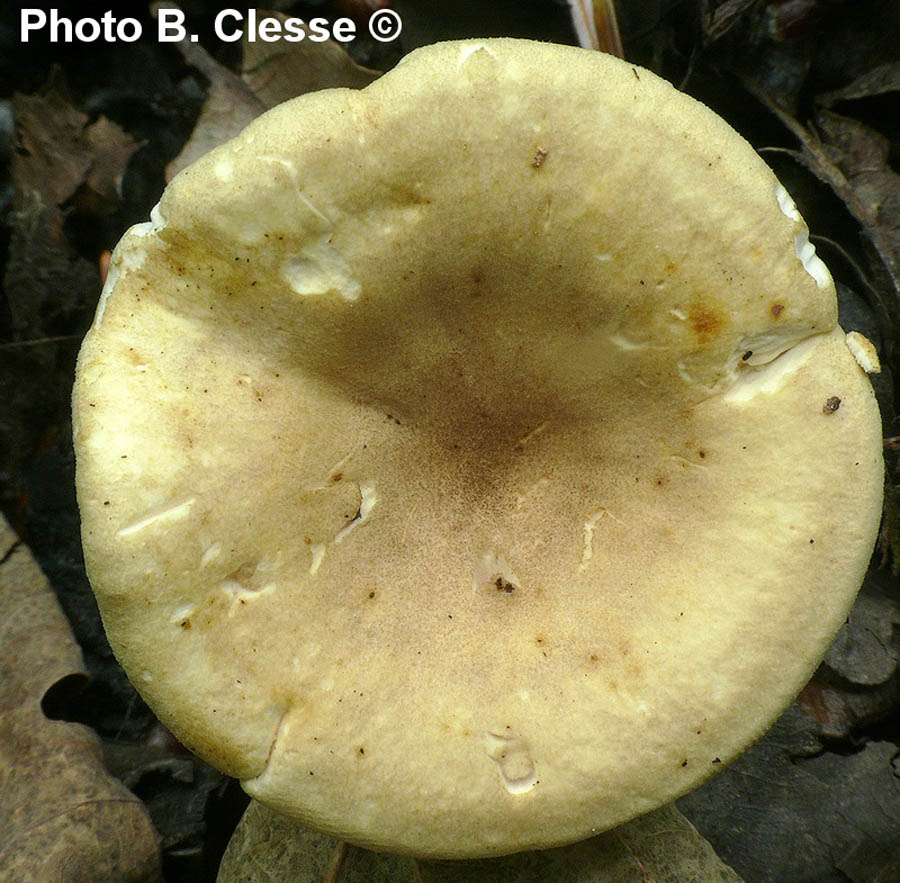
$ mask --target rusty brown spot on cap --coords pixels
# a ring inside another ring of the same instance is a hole
[[[726,323],[725,316],[715,308],[695,303],[689,308],[689,319],[693,330],[701,342],[705,342],[722,331]]]
[[[770,308],[770,311],[773,317],[777,317],[784,311],[785,307],[782,303],[773,303]]]

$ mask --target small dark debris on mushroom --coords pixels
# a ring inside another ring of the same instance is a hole
[[[835,413],[839,408],[841,404],[841,399],[837,396],[832,396],[828,398],[823,406],[823,413],[827,415]]]
[[[497,590],[510,594],[516,590],[516,586],[499,575],[495,581],[495,586]]]

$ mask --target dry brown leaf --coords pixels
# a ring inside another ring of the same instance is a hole
[[[75,256],[63,232],[65,208],[71,199],[86,200],[81,209],[94,214],[112,211],[118,206],[118,189],[128,161],[139,145],[117,125],[102,117],[88,126],[89,117],[72,104],[61,76],[54,72],[40,92],[32,95],[16,95],[13,100],[16,145],[11,171],[15,190],[10,219],[12,231],[4,283],[15,335],[18,341],[41,337],[45,329],[63,321],[69,314],[81,310],[82,304],[68,300],[96,287],[95,267]]]
[[[848,745],[854,744],[861,729],[888,718],[894,713],[900,702],[900,684],[896,680],[864,690],[850,688],[840,683],[830,683],[827,678],[816,678],[807,685],[796,699],[802,711],[818,724],[823,739],[842,742]]]
[[[655,811],[591,839],[565,847],[537,852],[522,853],[504,858],[477,862],[421,862],[420,869],[422,883],[543,883],[550,880],[562,883],[659,883],[670,880],[680,883],[740,883],[741,878],[718,858],[710,845],[671,803]]]
[[[55,71],[42,90],[34,95],[17,95],[14,100],[17,148],[13,161],[13,177],[19,192],[24,194],[29,205],[57,209],[85,185],[109,205],[107,210],[114,209],[118,203],[121,183],[128,161],[140,145],[115,123],[102,116],[88,126],[89,117],[73,105],[60,75]]]
[[[159,880],[160,876],[157,839],[142,803],[103,769],[99,737],[84,725],[46,719],[40,704],[47,691],[61,679],[84,674],[81,654],[54,594],[25,546],[19,543],[8,524],[0,516],[0,879],[14,881],[89,881],[93,883]]]
[[[802,148],[798,151],[789,151],[794,158],[830,187],[860,225],[863,240],[869,245],[883,268],[883,277],[879,305],[883,316],[888,316],[897,328],[900,323],[900,200],[900,176],[888,166],[885,138],[861,122],[823,110],[817,114],[818,131],[806,127],[749,81],[743,83],[785,126],[797,138]]]
[[[68,96],[61,74],[55,68],[44,87],[37,93],[30,95],[15,95],[13,104],[16,144],[12,167],[13,179],[28,208],[58,207],[71,197],[81,185],[91,165],[90,147],[82,137],[89,117],[74,106]]]
[[[844,175],[856,198],[856,207],[866,228],[882,239],[890,258],[895,280],[900,281],[900,194],[900,176],[889,166],[890,144],[888,139],[862,122],[824,110],[817,115],[817,121],[823,135],[823,141],[829,147],[832,160]]]
[[[718,844],[721,856],[755,883],[814,883],[892,883],[900,879],[900,842],[897,835],[897,822],[900,817],[900,789],[897,745],[874,737],[860,750],[847,754],[824,750],[819,739],[820,729],[793,705],[758,743],[750,748],[731,767],[679,801],[679,805],[710,840]]]
[[[839,102],[881,95],[892,92],[900,92],[900,61],[877,66],[858,77],[848,85],[840,89],[817,96],[816,102],[825,107],[830,107]]]
[[[199,71],[209,82],[208,97],[202,108],[191,136],[178,155],[166,166],[166,181],[170,180],[182,169],[215,147],[234,137],[266,109],[264,105],[238,76],[216,61],[202,46],[186,39],[177,44],[187,64]]]
[[[670,880],[686,883],[740,883],[741,878],[715,855],[713,849],[672,804],[596,837],[570,846],[480,861],[417,861],[402,857],[378,854],[346,844],[292,822],[253,800],[227,849],[219,872],[218,883],[275,883],[286,879],[296,883],[512,883],[647,883]]]
[[[738,24],[744,15],[748,13],[756,4],[756,0],[725,0],[703,18],[704,42],[710,44],[722,38]]]
[[[140,145],[118,125],[102,116],[84,130],[84,140],[90,151],[91,163],[84,182],[84,193],[79,196],[80,209],[85,210],[86,206],[96,214],[114,211],[118,206],[121,196],[122,181],[128,162]]]
[[[846,622],[836,637],[824,660],[825,665],[848,685],[867,688],[883,685],[900,675],[900,598],[897,594],[895,582],[886,571],[872,569],[868,575]]]
[[[895,582],[887,571],[872,569],[869,574],[846,622],[829,650],[821,667],[799,695],[797,703],[806,716],[818,723],[820,738],[828,740],[838,740],[849,746],[857,744],[862,729],[891,718],[900,702],[900,598],[896,597]]]
[[[243,43],[243,74],[239,76],[220,64],[201,46],[186,39],[177,45],[187,63],[203,74],[209,82],[209,92],[191,136],[177,157],[166,168],[166,180],[170,180],[179,171],[215,147],[234,137],[254,119],[270,107],[310,91],[337,87],[362,88],[381,74],[356,65],[338,44],[332,41],[314,42],[307,39],[296,43],[281,41],[277,43],[251,42],[245,37]],[[276,11],[259,10],[258,18],[275,17],[283,21],[289,16]]]
[[[314,831],[283,816],[254,800],[250,803],[228,846],[220,866],[217,883],[278,883],[289,880],[293,883],[417,883],[415,864],[411,859],[376,854],[353,847],[326,835]]]
[[[242,78],[267,109],[304,93],[330,88],[362,88],[376,79],[381,73],[357,65],[341,46],[335,41],[313,42],[307,39],[293,43],[282,41],[275,43],[251,42],[245,37],[243,43]],[[289,17],[280,12],[259,10],[258,17],[274,17],[283,22]]]

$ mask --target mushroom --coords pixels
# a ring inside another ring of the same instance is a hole
[[[567,47],[500,39],[439,44],[416,52],[369,88],[320,92],[280,105],[175,177],[148,223],[133,227],[120,242],[78,365],[74,399],[77,478],[86,563],[112,647],[139,692],[184,743],[272,808],[359,845],[430,857],[488,856],[576,841],[654,808],[699,784],[757,738],[802,687],[846,615],[867,566],[881,511],[880,419],[869,383],[837,323],[834,287],[790,198],[749,145],[709,110],[646,71],[611,57]]]

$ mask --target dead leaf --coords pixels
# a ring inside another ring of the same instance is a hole
[[[254,800],[250,803],[229,844],[220,866],[217,883],[276,883],[287,880],[297,883],[410,883],[417,883],[414,861],[406,858],[376,854],[346,844],[324,834],[319,833],[283,816]]]
[[[896,598],[895,583],[887,571],[871,571],[868,576],[849,616],[814,677],[799,695],[797,702],[804,713],[818,724],[822,739],[842,742],[851,747],[858,747],[861,729],[891,718],[900,702],[900,599]]]
[[[11,103],[15,126],[15,144],[11,165],[13,196],[5,215],[9,232],[0,291],[0,314],[5,314],[8,338],[0,349],[0,421],[0,485],[7,505],[21,494],[21,466],[32,453],[60,399],[59,390],[71,386],[71,366],[79,339],[93,309],[99,289],[96,264],[76,254],[65,234],[64,223],[71,206],[84,193],[104,192],[103,199],[96,195],[97,208],[107,212],[114,188],[136,144],[101,117],[91,126],[88,117],[73,105],[61,74],[56,70],[37,94],[16,94]],[[90,214],[81,216],[90,223]]]
[[[850,684],[866,688],[884,684],[897,675],[900,658],[900,600],[896,593],[896,583],[883,571],[873,571],[867,578],[848,618],[825,657],[825,665]]]
[[[209,847],[210,828],[215,826],[215,814],[230,787],[236,787],[232,780],[189,753],[161,724],[156,723],[145,738],[138,742],[104,740],[103,749],[106,767],[136,795],[141,798],[153,822],[164,854],[171,857],[176,856],[180,862],[199,859]]]
[[[191,136],[177,157],[166,168],[166,180],[210,150],[233,138],[266,109],[307,92],[336,87],[361,88],[376,79],[380,74],[357,65],[338,44],[332,41],[316,42],[305,40],[295,43],[280,41],[276,43],[251,42],[245,37],[243,43],[243,74],[239,76],[217,62],[202,46],[187,39],[176,45],[187,63],[204,75],[209,82],[209,92]],[[280,12],[259,10],[258,17],[276,17],[283,21],[289,17]],[[175,4],[165,3],[168,9]]]
[[[307,39],[292,44],[282,40],[276,43],[250,42],[245,35],[243,46],[242,78],[267,109],[308,92],[331,88],[362,88],[377,79],[380,73],[357,65],[342,47],[334,41],[313,42]],[[258,16],[276,18],[283,22],[289,17],[279,12],[260,9]]]
[[[287,879],[299,883],[484,883],[582,883],[647,883],[651,881],[674,880],[684,883],[740,883],[740,877],[720,861],[711,848],[673,804],[586,841],[562,848],[521,853],[501,858],[476,861],[416,861],[402,857],[379,854],[348,845],[293,822],[253,800],[225,853],[217,883],[268,883]]]
[[[792,706],[765,737],[713,780],[679,800],[679,806],[727,862],[753,883],[782,883],[795,880],[822,883],[864,883],[897,880],[900,873],[900,841],[897,837],[897,821],[900,817],[900,780],[896,766],[898,749],[892,742],[871,742],[851,756],[823,751],[817,739],[818,726]]]
[[[106,203],[104,211],[114,210],[119,202],[121,181],[129,160],[139,145],[118,125],[102,116],[88,126],[89,117],[73,105],[61,75],[55,68],[42,91],[32,95],[16,95],[13,108],[16,128],[17,149],[13,161],[13,179],[19,194],[17,212],[34,212],[42,208],[58,210],[85,185]]]
[[[855,747],[859,741],[857,734],[861,728],[875,724],[891,716],[900,703],[900,681],[895,680],[865,690],[855,689],[839,681],[835,682],[826,677],[816,676],[801,692],[797,699],[798,706],[818,724],[823,738]]]
[[[718,858],[710,845],[671,803],[657,810],[598,836],[570,846],[475,862],[420,862],[421,883],[541,883],[552,880],[558,883],[645,883],[668,880],[684,883],[740,883],[741,878]]]
[[[95,209],[108,213],[118,204],[118,187],[128,161],[138,145],[115,124],[102,117],[89,126],[88,117],[73,105],[61,76],[56,70],[41,91],[32,95],[16,95],[12,103],[17,137],[12,169],[15,190],[10,217],[12,232],[5,278],[5,290],[13,322],[14,340],[41,338],[57,324],[70,324],[71,316],[81,312],[85,306],[76,296],[94,290],[97,280],[93,265],[74,255],[63,232],[66,204],[80,192],[91,193]]]
[[[859,121],[823,109],[817,116],[817,122],[833,162],[844,175],[855,199],[853,204],[867,230],[881,241],[885,256],[900,291],[900,177],[889,165],[891,145],[887,138]]]
[[[817,96],[816,102],[824,107],[831,107],[840,102],[869,97],[900,91],[900,62],[879,65],[858,77],[845,87]]]
[[[166,166],[166,182],[170,180],[182,169],[214,148],[234,137],[267,108],[238,76],[215,60],[201,45],[186,39],[176,45],[187,64],[199,71],[209,82],[208,96],[202,108],[191,135],[179,154]]]
[[[20,544],[4,519],[0,518],[0,791],[0,880],[111,881],[151,881],[160,879],[158,844],[142,803],[104,771],[99,739],[91,729],[80,724],[49,720],[42,711],[41,701],[53,686],[68,677],[84,675],[81,654],[50,587],[25,546]]]
[[[90,149],[82,137],[88,118],[71,103],[60,75],[55,70],[43,89],[32,95],[16,95],[13,110],[15,123],[16,149],[13,156],[13,179],[20,193],[20,212],[24,207],[57,208],[73,195],[85,178],[91,163]]]
[[[741,22],[742,18],[750,12],[752,7],[757,6],[756,0],[725,0],[708,13],[702,22],[704,33],[704,41],[709,44],[719,40]]]
[[[118,125],[102,116],[84,130],[84,140],[90,151],[91,161],[84,183],[83,192],[78,194],[79,210],[92,214],[109,213],[117,209],[121,199],[122,181],[128,162],[140,145]]]
[[[744,84],[784,125],[800,142],[800,150],[787,152],[833,190],[859,224],[862,238],[875,257],[871,266],[873,289],[878,295],[878,306],[885,330],[893,326],[895,338],[900,327],[900,176],[888,166],[884,137],[863,123],[823,110],[816,117],[817,128],[807,128],[750,81],[745,79]]]

